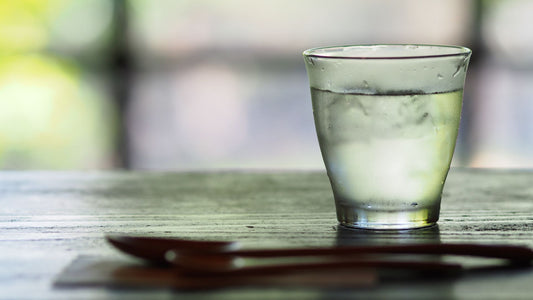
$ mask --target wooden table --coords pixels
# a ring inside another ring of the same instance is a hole
[[[328,179],[323,172],[273,172],[251,171],[178,173],[122,172],[0,172],[0,299],[80,299],[142,299],[211,297],[215,299],[264,298],[329,299],[346,296],[368,299],[397,298],[470,298],[533,299],[533,269],[506,270],[456,278],[425,281],[403,281],[379,284],[376,288],[362,289],[245,288],[221,290],[213,292],[184,292],[167,289],[118,289],[98,287],[58,288],[53,283],[62,270],[80,255],[113,258],[124,257],[106,243],[103,236],[110,232],[206,239],[238,240],[249,246],[327,246],[341,244],[388,244],[414,242],[465,242],[533,245],[533,171],[453,169],[450,173],[443,197],[441,217],[437,227],[404,232],[375,232],[343,229],[337,226]]]

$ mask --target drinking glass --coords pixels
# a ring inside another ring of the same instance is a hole
[[[454,151],[461,115],[463,88],[471,50],[461,46],[419,45],[355,45],[308,49],[303,53],[310,86],[315,125],[322,155],[330,181],[336,206],[338,222],[343,226],[371,229],[408,229],[424,227],[435,224],[439,217],[441,196]]]

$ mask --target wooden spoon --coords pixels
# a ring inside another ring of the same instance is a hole
[[[165,256],[170,249],[175,254],[223,254],[227,256],[250,257],[292,257],[315,256],[328,256],[357,257],[379,254],[455,255],[505,259],[514,264],[530,264],[533,259],[533,251],[528,247],[512,245],[451,244],[415,244],[372,246],[348,246],[317,248],[252,249],[250,250],[240,249],[238,242],[185,240],[185,239],[113,235],[107,235],[106,239],[114,246],[120,250],[136,257],[144,259],[153,263],[169,263]]]
[[[301,257],[283,260],[279,257],[269,258],[264,257],[258,258],[243,257],[221,253],[194,253],[171,250],[166,253],[166,259],[182,272],[195,275],[213,275],[236,276],[267,275],[293,273],[297,272],[368,269],[388,269],[410,271],[414,273],[424,272],[441,275],[459,274],[462,270],[462,266],[458,264],[435,261],[413,260],[403,260],[382,258],[357,257],[342,255],[331,256]]]
[[[188,240],[173,238],[152,237],[119,235],[107,235],[106,238],[108,242],[121,251],[135,257],[143,259],[151,263],[164,265],[169,263],[165,257],[166,251],[173,249],[180,249],[184,251],[194,252],[198,251],[205,252],[225,252],[235,250],[239,248],[238,242],[212,241],[206,241]]]

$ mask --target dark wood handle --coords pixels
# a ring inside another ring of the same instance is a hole
[[[531,262],[533,259],[533,252],[529,247],[510,245],[491,245],[469,244],[454,244],[446,243],[444,244],[389,245],[385,246],[354,246],[323,248],[274,249],[244,250],[226,251],[224,254],[245,257],[280,257],[303,256],[353,255],[384,254],[422,254],[474,256],[479,257],[506,259],[516,262]]]

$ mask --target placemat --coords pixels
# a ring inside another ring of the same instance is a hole
[[[223,276],[193,276],[181,273],[174,268],[154,266],[135,261],[118,260],[118,258],[93,256],[79,256],[56,277],[54,284],[56,288],[77,287],[142,288],[166,288],[188,290],[201,290],[231,287],[250,286],[285,287],[316,287],[323,288],[336,287],[359,288],[374,286],[377,282],[378,276],[375,270],[368,269],[317,271],[310,271],[277,275],[270,275],[249,277]]]

